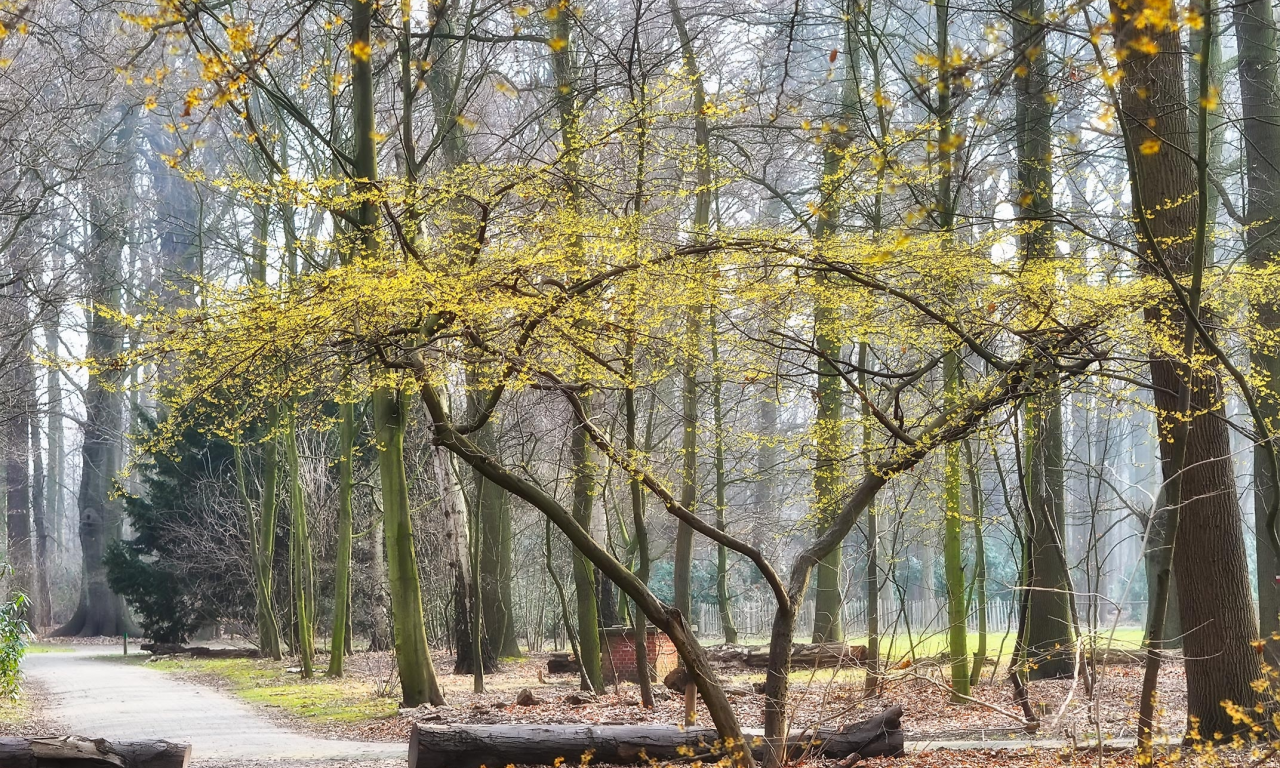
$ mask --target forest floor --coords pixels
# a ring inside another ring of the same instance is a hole
[[[547,674],[545,653],[505,660],[500,671],[486,675],[486,694],[471,693],[472,677],[451,675],[452,659],[438,654],[435,660],[448,701],[447,706],[399,710],[394,662],[389,653],[358,653],[347,660],[345,678],[302,680],[292,661],[127,657],[100,647],[68,653],[33,653],[23,664],[36,697],[18,713],[28,721],[74,725],[73,731],[123,738],[162,737],[195,744],[198,765],[243,768],[262,765],[380,768],[403,765],[405,746],[413,721],[466,724],[527,723],[679,723],[683,705],[680,697],[656,686],[657,704],[653,711],[640,708],[638,686],[623,684],[580,704],[576,676]],[[1069,681],[1031,682],[1030,698],[1045,724],[1034,736],[1023,733],[1012,715],[1019,710],[1002,673],[994,684],[990,665],[973,696],[982,704],[954,705],[942,685],[943,671],[934,660],[892,671],[892,678],[877,697],[863,697],[863,672],[855,669],[797,671],[793,676],[792,723],[800,727],[860,720],[892,704],[902,704],[910,757],[870,768],[1038,768],[1069,764],[1132,767],[1132,750],[1077,751],[1102,735],[1111,744],[1131,742],[1141,670],[1136,664],[1103,667],[1094,698]],[[720,670],[745,727],[759,727],[764,697],[751,691],[763,674],[725,667]],[[1180,664],[1168,664],[1161,676],[1161,726],[1170,737],[1180,734],[1185,712],[1185,683]],[[518,692],[527,687],[541,703],[530,706],[514,705]],[[1249,764],[1248,755],[1236,753],[1214,758],[1230,765]],[[808,761],[805,765],[831,767],[835,761]],[[699,722],[710,722],[701,705]]]
[[[446,706],[399,710],[394,661],[389,653],[358,653],[347,659],[345,678],[302,680],[290,661],[197,659],[168,657],[146,665],[190,680],[229,690],[307,730],[331,738],[402,741],[407,738],[413,722],[427,720],[444,724],[557,723],[627,724],[679,722],[683,709],[682,697],[655,685],[656,707],[650,711],[639,706],[639,687],[630,683],[609,686],[606,693],[582,702],[576,675],[548,675],[546,653],[505,660],[498,671],[485,675],[485,694],[472,693],[473,678],[451,674],[453,659],[437,656],[436,665],[447,700]],[[1003,673],[992,683],[993,667],[989,664],[972,697],[982,703],[953,704],[943,683],[943,671],[935,660],[892,671],[890,679],[877,696],[863,696],[864,674],[860,669],[796,670],[792,676],[792,723],[804,727],[865,719],[896,703],[904,706],[907,739],[922,748],[933,742],[978,742],[1028,738],[1015,717],[1020,710]],[[1070,681],[1030,682],[1030,700],[1044,723],[1032,740],[1096,741],[1099,729],[1105,739],[1133,737],[1142,668],[1135,665],[1113,665],[1103,668],[1095,698]],[[764,679],[763,672],[723,666],[719,671],[745,727],[761,727],[764,698],[751,687]],[[1161,677],[1162,726],[1170,733],[1179,733],[1185,717],[1185,681],[1180,664],[1166,665]],[[520,690],[527,688],[541,703],[522,707],[514,703]],[[709,722],[709,716],[699,703],[700,722]]]

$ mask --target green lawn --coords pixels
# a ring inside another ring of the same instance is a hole
[[[209,676],[219,678],[236,694],[247,701],[264,706],[278,707],[293,715],[319,722],[363,722],[397,714],[397,699],[377,695],[371,682],[349,679],[329,679],[320,674],[312,680],[304,680],[296,673],[287,672],[279,662],[250,659],[210,659],[166,658],[147,664],[151,668],[168,672]],[[128,663],[143,663],[148,657],[138,656],[138,661]]]

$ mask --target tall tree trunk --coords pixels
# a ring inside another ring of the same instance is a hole
[[[426,703],[441,705],[445,701],[438,684],[427,641],[420,579],[414,541],[404,457],[404,437],[408,417],[403,392],[384,386],[375,391],[372,398],[383,510],[383,520],[395,650],[404,706],[413,707]],[[378,173],[375,141],[374,86],[371,56],[372,3],[350,0],[351,55],[354,141],[355,145],[354,186],[359,190],[367,190],[377,181]],[[367,199],[360,203],[357,229],[360,251],[369,257],[378,253],[376,204]]]
[[[338,516],[337,527],[337,551],[335,556],[334,605],[329,664],[327,674],[332,677],[342,677],[345,656],[351,644],[349,633],[351,595],[351,579],[352,543],[353,450],[356,434],[355,407],[353,403],[340,403]]]
[[[951,669],[951,683],[956,701],[969,694],[969,660],[967,648],[967,607],[965,603],[962,555],[962,522],[960,510],[961,475],[959,446],[953,443],[946,446],[944,452],[943,504],[945,517],[943,543],[944,571],[947,594],[949,633],[948,651]],[[949,38],[950,13],[949,0],[941,0],[936,6],[937,58],[939,62],[939,81],[935,111],[939,126],[937,138],[939,175],[937,194],[938,226],[948,237],[953,230],[956,205],[952,182],[954,173],[952,153],[955,145],[951,94],[953,75],[949,64],[951,53]],[[960,359],[957,352],[951,351],[946,356],[943,368],[945,399],[949,406],[954,404],[958,395],[960,372]]]
[[[633,539],[637,560],[635,575],[642,584],[648,584],[650,573],[650,550],[643,487],[640,479],[633,474],[628,481],[633,524]],[[643,611],[638,609],[633,612],[635,654],[642,705],[651,710],[654,706],[654,697],[649,672],[650,667],[647,642],[647,620]],[[626,444],[628,455],[633,460],[639,460],[639,447],[637,438],[638,420],[634,386],[628,386],[624,393]],[[629,335],[625,361],[625,376],[629,382],[634,382],[635,350],[635,335]]]
[[[48,549],[49,533],[47,521],[47,498],[45,492],[45,472],[41,444],[41,435],[38,421],[33,421],[31,432],[31,452],[33,460],[32,499],[32,508],[35,538],[35,572],[33,625],[37,632],[52,625],[51,613],[52,609],[48,575]]]
[[[300,658],[302,679],[309,679],[313,676],[314,646],[314,592],[313,561],[297,441],[297,424],[292,407],[288,414],[285,438],[289,479],[291,519],[290,532],[291,578],[294,616],[296,627],[296,642],[295,647]]]
[[[970,691],[969,658],[967,648],[967,620],[968,610],[962,548],[964,523],[961,505],[961,476],[960,445],[954,442],[946,445],[944,451],[944,486],[943,503],[945,519],[944,524],[943,548],[948,620],[948,649],[951,671],[951,685],[954,692],[953,701],[962,702]],[[956,352],[949,352],[944,362],[944,375],[947,393],[946,400],[953,404],[958,396],[959,378],[959,358]]]
[[[1280,65],[1277,61],[1277,35],[1273,7],[1268,0],[1245,0],[1232,5],[1238,55],[1237,70],[1241,96],[1241,122],[1247,178],[1245,252],[1250,264],[1261,268],[1274,262],[1280,252],[1280,219],[1275,218],[1280,206],[1280,98]],[[1264,445],[1254,448],[1254,511],[1259,625],[1261,637],[1267,638],[1280,630],[1280,563],[1271,541],[1275,522],[1269,518],[1276,505],[1278,479],[1274,476],[1270,454]],[[1265,376],[1266,393],[1258,401],[1264,416],[1275,427],[1280,424],[1280,354],[1254,353],[1250,365]],[[1280,330],[1280,301],[1257,304],[1257,323],[1270,331]],[[1271,647],[1271,664],[1276,665],[1280,653]]]
[[[1251,644],[1257,637],[1257,625],[1251,599],[1247,561],[1232,464],[1228,426],[1223,417],[1221,382],[1216,371],[1190,370],[1165,356],[1156,356],[1151,364],[1161,449],[1161,465],[1168,502],[1177,514],[1172,559],[1179,586],[1178,607],[1183,622],[1189,717],[1198,718],[1200,735],[1233,734],[1240,729],[1220,704],[1228,700],[1248,709],[1258,698],[1250,684],[1260,676],[1259,659]],[[1191,147],[1182,54],[1172,5],[1167,18],[1140,20],[1136,10],[1113,1],[1115,48],[1125,52],[1119,91],[1130,162],[1130,185],[1138,226],[1143,269],[1165,279],[1202,270],[1205,217],[1199,193],[1207,188],[1207,154],[1206,129],[1201,130],[1202,157]],[[1198,318],[1173,308],[1167,312],[1151,309],[1147,321],[1185,326],[1192,351],[1208,341],[1191,332]],[[1157,53],[1145,52],[1148,37]],[[1195,243],[1186,237],[1196,231]]]
[[[710,136],[706,112],[706,92],[693,43],[679,0],[669,0],[669,8],[680,45],[684,72],[690,82],[695,144],[695,172],[694,209],[691,227],[693,242],[701,242],[709,235],[712,194],[712,178]],[[695,511],[697,504],[698,397],[697,374],[701,340],[701,306],[688,306],[685,320],[686,330],[681,398],[682,406],[682,480],[680,502],[685,509]],[[681,520],[678,524],[675,553],[674,584],[675,607],[683,613],[687,621],[692,622],[692,581],[693,529]]]
[[[123,599],[109,588],[103,556],[108,546],[121,538],[123,527],[123,503],[113,489],[122,465],[124,417],[123,398],[120,389],[123,372],[109,366],[89,376],[85,387],[81,478],[78,498],[79,529],[83,566],[79,605],[69,621],[54,632],[54,636],[115,636],[138,633],[126,612]],[[127,167],[131,158],[132,118],[127,117],[109,142],[114,167],[103,168],[103,181],[94,192],[90,204],[91,233],[88,253],[84,257],[87,309],[86,356],[94,360],[108,360],[121,354],[123,333],[113,314],[122,309],[123,278],[122,257],[125,240],[122,217],[127,207],[125,198],[129,189]],[[112,175],[125,181],[107,181]]]
[[[56,366],[48,366],[45,379],[47,418],[47,441],[48,461],[45,474],[45,500],[50,532],[46,545],[50,540],[55,548],[54,556],[59,562],[62,558],[64,512],[63,474],[66,461],[63,428],[63,402],[61,386],[61,373]],[[54,308],[44,326],[44,346],[46,355],[56,355],[60,353],[58,308]],[[55,276],[61,268],[60,252],[55,249],[53,268]],[[51,601],[48,609],[52,612]]]
[[[550,25],[554,36],[561,44],[554,48],[551,59],[557,94],[556,105],[563,147],[561,161],[571,208],[577,210],[582,194],[580,177],[582,145],[579,132],[580,106],[577,92],[571,14],[560,12]],[[578,640],[580,645],[579,659],[584,678],[583,687],[603,691],[604,685],[601,667],[600,639],[594,566],[576,547],[573,556],[573,576],[577,609]],[[572,498],[571,509],[574,520],[586,531],[590,532],[595,492],[595,480],[591,446],[583,427],[575,418],[571,424],[570,458],[572,465]],[[581,251],[581,243],[574,242],[573,249],[577,254]]]
[[[1021,643],[1031,662],[1026,675],[1031,679],[1066,678],[1074,673],[1071,608],[1063,546],[1066,520],[1062,412],[1059,392],[1051,390],[1028,400],[1024,407],[1026,453],[1024,481],[1029,502],[1023,551],[1027,595],[1025,633]],[[1028,265],[1042,264],[1056,257],[1053,228],[1052,111],[1050,100],[1044,0],[1015,0],[1013,7],[1013,37],[1019,44],[1020,66],[1025,72],[1016,82],[1015,141],[1018,161],[1016,190],[1020,214],[1031,226],[1020,238],[1021,260]]]
[[[452,574],[452,592],[454,604],[454,640],[456,651],[454,674],[475,674],[475,647],[473,632],[475,622],[476,598],[471,564],[472,552],[469,518],[464,492],[458,480],[458,474],[451,454],[443,448],[433,445],[430,449],[436,482],[440,495],[442,526],[445,539],[445,561]],[[496,670],[496,663],[489,645],[481,643],[481,657],[487,670]]]
[[[966,440],[964,446],[970,486],[970,513],[973,517],[974,551],[973,601],[976,605],[978,621],[978,631],[977,646],[973,655],[973,663],[970,673],[970,686],[978,686],[986,660],[988,640],[987,585],[987,566],[984,535],[984,518],[985,512],[978,468],[970,441]]]
[[[720,366],[715,309],[711,309],[708,327],[711,354],[716,506],[716,528],[722,532],[727,531],[727,478],[725,469],[724,416],[722,399],[723,375]],[[717,545],[717,601],[725,643],[734,644],[738,643],[738,634],[733,620],[729,587],[728,548],[722,544]]]
[[[384,514],[384,532],[389,575],[394,641],[404,707],[415,707],[425,703],[442,706],[444,698],[437,681],[427,641],[418,566],[413,537],[403,451],[406,415],[402,392],[381,387],[374,393],[373,401]]]
[[[816,456],[813,477],[815,497],[814,516],[819,530],[824,530],[840,509],[843,474],[840,463],[844,455],[843,384],[833,363],[841,357],[842,345],[838,330],[841,310],[824,296],[827,275],[820,271],[816,277],[818,282],[817,303],[814,309],[814,335],[818,354],[815,362],[817,411],[813,427],[813,439]],[[844,638],[842,615],[843,600],[840,590],[843,547],[834,547],[816,567],[814,578],[815,615],[812,638],[813,643],[838,642]],[[837,133],[824,140],[822,174],[814,237],[821,243],[838,233],[841,218],[840,179],[847,141]],[[856,101],[857,75],[852,66],[854,52],[850,49],[842,84],[841,118],[852,114]]]
[[[23,614],[29,621],[33,616],[32,608],[37,602],[31,534],[32,493],[30,466],[34,404],[33,376],[30,361],[30,335],[27,331],[29,308],[24,296],[25,282],[18,280],[6,290],[7,320],[16,331],[22,334],[5,379],[8,386],[8,412],[3,425],[6,499],[7,547],[11,592],[25,597],[27,601]]]

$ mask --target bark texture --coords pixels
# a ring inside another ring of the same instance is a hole
[[[103,739],[90,739],[76,736],[35,738],[0,737],[0,764],[6,768],[102,768],[106,766],[121,768],[186,768],[191,754],[191,746],[163,741],[143,741],[113,742]]]
[[[590,752],[592,762],[624,764],[687,758],[690,752],[700,756],[714,756],[719,739],[715,729],[652,725],[619,726],[537,725],[448,726],[416,724],[410,738],[409,768],[469,768],[507,764],[541,765],[576,764]],[[828,758],[845,758],[855,754],[863,758],[899,756],[903,754],[902,709],[896,706],[869,720],[796,736],[788,742],[788,751],[793,754],[809,753]],[[758,733],[748,731],[743,734],[750,741],[758,741]],[[763,754],[761,747],[754,748],[758,756]]]
[[[1180,394],[1190,386],[1190,412],[1194,414],[1187,429],[1177,524],[1172,559],[1178,585],[1177,606],[1184,630],[1189,716],[1199,721],[1199,733],[1207,738],[1239,731],[1221,705],[1225,699],[1250,708],[1257,698],[1250,684],[1260,676],[1259,657],[1251,645],[1258,633],[1250,588],[1247,562],[1219,377],[1214,370],[1189,370],[1162,356],[1152,361],[1151,374],[1159,420],[1162,475],[1167,488],[1174,477],[1174,437]],[[1178,33],[1139,27],[1140,8],[1122,0],[1112,0],[1117,48],[1126,51],[1119,91],[1132,151],[1131,184],[1138,211],[1143,270],[1160,274],[1185,272],[1191,264],[1197,220],[1197,174],[1185,97],[1186,81]],[[1180,330],[1187,320],[1180,311],[1149,311],[1147,321]],[[1143,53],[1135,43],[1150,36],[1158,53]]]

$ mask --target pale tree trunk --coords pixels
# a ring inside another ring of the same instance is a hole
[[[103,556],[107,548],[123,536],[123,501],[112,491],[122,465],[124,417],[124,401],[120,389],[123,372],[109,367],[89,377],[84,390],[85,415],[83,425],[82,462],[79,496],[79,533],[83,561],[82,584],[79,605],[69,622],[54,632],[54,636],[116,636],[138,632],[126,613],[123,599],[109,588]],[[122,221],[132,176],[125,170],[131,157],[132,119],[127,117],[109,142],[113,167],[103,168],[103,181],[92,194],[90,209],[91,238],[84,262],[87,306],[86,356],[104,361],[121,354],[123,332],[111,314],[121,310],[123,289],[122,256],[125,240]]]
[[[465,494],[458,480],[458,472],[451,454],[443,448],[433,445],[430,449],[436,483],[440,496],[441,523],[445,542],[444,550],[448,570],[452,572],[453,598],[455,606],[454,637],[456,649],[455,674],[474,674],[476,653],[473,634],[476,599],[471,563],[472,549]],[[494,669],[496,665],[488,645],[482,643],[481,648],[485,669]]]
[[[286,453],[289,477],[291,519],[290,532],[290,553],[294,616],[296,627],[296,650],[300,658],[302,678],[307,679],[313,677],[314,645],[314,607],[313,564],[310,538],[297,442],[297,424],[292,407],[288,413],[285,429]]]
[[[33,625],[37,632],[52,625],[51,614],[52,610],[48,574],[48,547],[49,535],[47,510],[48,506],[45,491],[45,466],[42,453],[39,420],[32,422],[31,437],[31,450],[33,461],[32,496],[32,508],[35,537],[35,584]]]
[[[61,374],[56,366],[49,366],[45,378],[47,417],[47,443],[48,459],[45,475],[45,500],[50,532],[49,536],[56,550],[61,550],[63,543],[62,533],[65,509],[62,485],[65,462],[65,445],[63,433]],[[45,354],[57,356],[60,352],[59,343],[59,322],[58,307],[53,307],[44,326]],[[55,276],[61,269],[61,253],[55,249],[53,267]],[[61,560],[61,553],[55,551],[56,560]]]

